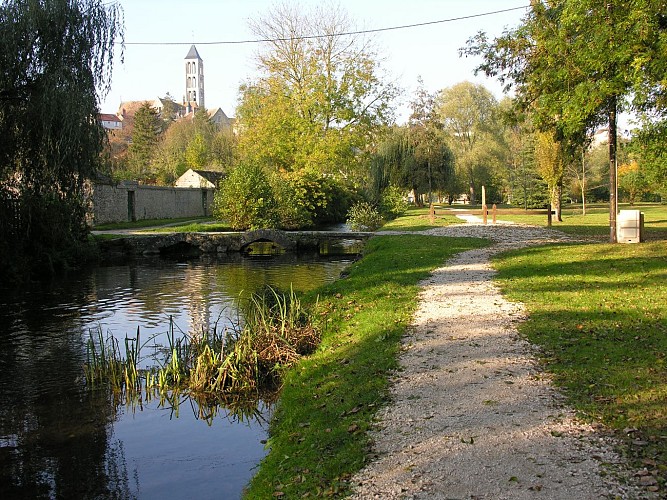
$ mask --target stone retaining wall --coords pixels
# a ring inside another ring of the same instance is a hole
[[[116,185],[104,184],[94,184],[91,189],[92,210],[90,216],[92,225],[96,225],[113,222],[120,222],[147,219],[159,219],[206,216],[211,215],[212,205],[214,197],[214,189],[198,188],[182,188],[140,185],[138,183],[125,181]]]

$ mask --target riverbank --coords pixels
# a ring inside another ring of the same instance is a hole
[[[345,496],[353,485],[359,498],[444,498],[456,489],[437,489],[456,484],[463,498],[470,495],[479,478],[489,475],[487,494],[480,490],[480,498],[521,498],[539,493],[543,498],[560,498],[563,492],[580,492],[634,498],[651,497],[650,489],[636,490],[622,483],[643,483],[652,480],[654,469],[628,471],[625,460],[609,448],[617,442],[595,428],[577,421],[534,360],[539,354],[519,337],[515,330],[525,314],[513,305],[508,306],[490,283],[493,272],[480,261],[481,269],[473,269],[471,282],[460,290],[461,310],[437,315],[429,321],[417,314],[402,344],[398,343],[409,324],[392,325],[390,318],[381,314],[377,321],[393,333],[389,336],[380,335],[370,342],[346,337],[355,330],[357,309],[365,303],[352,300],[336,320],[337,330],[330,335],[321,359],[303,367],[286,383],[285,394],[304,389],[300,396],[284,399],[281,406],[286,416],[272,428],[271,452],[248,490],[248,498],[315,496],[319,494]],[[568,236],[561,232],[521,226],[487,226],[469,224],[426,230],[423,235],[482,237],[496,241],[496,247],[484,255],[522,246],[568,241]],[[445,266],[422,283],[421,306],[443,307],[467,272]],[[358,342],[382,351],[382,356],[401,360],[371,371],[359,369],[348,354],[359,352]],[[415,245],[407,244],[390,254],[376,255],[375,270],[357,268],[357,280],[391,274],[398,254],[410,253]],[[468,327],[476,314],[498,331],[471,334]],[[459,340],[446,317],[452,313],[466,330]],[[338,293],[341,306],[345,304],[347,285],[343,279],[327,296]],[[493,346],[497,338],[506,350],[495,353],[500,359],[477,349]],[[487,415],[495,419],[496,431],[475,428]],[[393,373],[391,395],[385,392],[383,378]],[[356,386],[375,395],[375,399],[360,398]],[[499,465],[513,456],[513,473]],[[491,286],[482,293],[469,293],[471,286]],[[453,283],[437,285],[438,275],[447,275]],[[303,407],[299,417],[287,417],[292,407]],[[475,402],[469,412],[456,410],[469,400]],[[529,420],[539,414],[544,419],[531,428]],[[438,249],[449,239],[430,238]],[[417,346],[415,337],[420,332],[426,344]],[[371,244],[391,241],[392,237],[371,240]],[[441,254],[434,262],[436,268],[446,260]],[[322,429],[321,413],[327,413],[328,422]],[[460,347],[458,363],[449,360]],[[370,377],[378,387],[369,388],[365,381]],[[367,443],[370,456],[358,450]],[[366,464],[369,468],[357,475],[352,474]],[[408,360],[414,353],[420,353],[411,365]],[[459,398],[447,400],[454,389]],[[336,428],[336,439],[326,439]],[[392,451],[392,442],[404,446]],[[434,360],[428,357],[434,352],[441,353]],[[374,418],[380,418],[379,428],[374,425]],[[336,383],[340,377],[347,390]],[[403,330],[396,338],[395,326]],[[434,285],[439,291],[425,292]],[[338,402],[349,405],[342,410]],[[371,247],[367,258],[376,252]],[[405,291],[417,294],[418,288]]]

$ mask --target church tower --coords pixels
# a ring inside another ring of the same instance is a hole
[[[203,61],[199,55],[195,46],[196,45],[192,45],[185,59],[186,92],[184,102],[185,105],[196,103],[199,108],[205,108],[204,81]]]

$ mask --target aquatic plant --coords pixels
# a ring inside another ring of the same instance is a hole
[[[178,330],[171,317],[166,337],[168,344],[164,360],[155,359],[156,365],[149,369],[140,369],[141,355],[141,335],[139,326],[135,338],[126,336],[124,341],[125,353],[121,354],[118,340],[109,334],[105,339],[100,329],[91,333],[87,343],[87,359],[83,369],[88,387],[95,388],[105,385],[126,401],[141,400],[142,394],[148,400],[158,396],[162,401],[182,391],[195,395],[220,394],[233,395],[253,393],[274,385],[279,378],[281,370],[295,362],[299,357],[314,351],[319,341],[319,336],[300,300],[291,288],[287,294],[269,287],[253,295],[240,306],[245,322],[220,331],[217,323],[208,331],[188,334]]]

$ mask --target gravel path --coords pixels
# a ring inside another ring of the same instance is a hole
[[[395,375],[391,391],[391,403],[380,412],[376,430],[371,433],[374,440],[373,461],[351,481],[355,488],[353,499],[563,499],[644,498],[646,493],[629,486],[623,486],[615,479],[622,465],[606,439],[595,433],[594,429],[578,422],[536,364],[534,351],[517,333],[516,324],[525,318],[521,305],[507,302],[492,281],[494,273],[488,262],[491,255],[509,248],[569,239],[560,232],[525,226],[485,226],[469,222],[463,225],[425,231],[435,236],[475,236],[491,238],[497,243],[490,248],[473,250],[457,255],[422,283],[419,308],[412,325],[404,339],[399,371]]]

